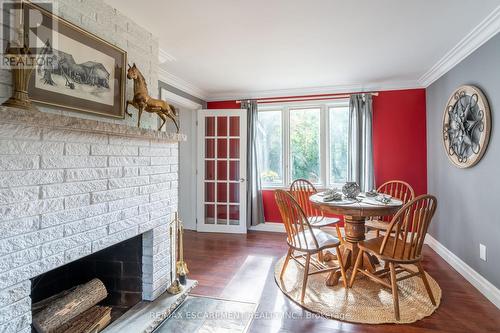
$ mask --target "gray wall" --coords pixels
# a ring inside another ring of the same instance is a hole
[[[187,140],[178,143],[179,153],[178,188],[178,197],[179,195],[178,209],[179,215],[183,222],[185,229],[190,230],[196,230],[196,194],[197,179],[196,175],[197,159],[197,133],[196,122],[198,111],[174,103],[172,104],[176,107],[178,114],[178,119],[181,133],[187,135]],[[175,132],[175,126],[169,119],[165,126],[167,132]],[[159,84],[165,89],[169,89],[160,81]],[[179,91],[169,91],[179,95]],[[186,98],[187,93],[181,96]],[[190,99],[191,100],[197,102],[196,100]]]
[[[428,192],[438,197],[438,211],[430,229],[430,234],[446,247],[500,289],[500,139],[499,135],[500,123],[500,34],[498,34],[445,75],[427,88]],[[492,114],[492,132],[488,148],[482,160],[475,166],[469,169],[460,169],[453,166],[446,156],[442,142],[442,117],[444,108],[451,93],[459,86],[465,84],[476,85],[483,90],[489,102]],[[487,245],[487,263],[479,258],[479,243]]]
[[[179,142],[179,202],[179,213],[186,229],[191,230],[196,230],[197,190],[196,192],[197,182],[196,172],[197,164],[197,130],[196,126],[197,114],[195,110],[180,108],[180,124],[181,132],[187,135],[187,140],[183,142]]]
[[[183,222],[185,228],[189,230],[196,230],[196,201],[197,195],[196,191],[197,183],[196,173],[197,159],[197,129],[195,123],[197,119],[197,115],[196,110],[190,110],[180,106],[179,111],[179,116],[180,132],[187,135],[187,141],[179,142],[179,194],[179,215]],[[168,91],[190,100],[201,105],[204,110],[207,106],[207,102],[166,83],[159,81],[158,86],[160,90],[160,97],[162,88]],[[171,122],[166,125],[173,131]]]
[[[202,105],[203,109],[206,109],[207,105],[207,102],[200,98],[196,97],[177,88],[161,81],[158,82],[158,87],[160,90],[159,94],[161,94],[161,90],[162,88],[173,93],[190,100],[201,105]]]

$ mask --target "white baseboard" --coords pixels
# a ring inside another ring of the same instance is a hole
[[[275,232],[285,233],[285,228],[283,223],[269,222],[264,222],[266,223],[261,223],[255,226],[251,226],[248,230],[256,231]]]
[[[431,248],[449,264],[478,290],[499,309],[500,307],[500,290],[453,253],[429,234],[427,234],[425,241]]]

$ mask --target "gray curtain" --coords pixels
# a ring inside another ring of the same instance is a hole
[[[368,191],[373,189],[375,185],[374,175],[373,154],[372,126],[373,122],[372,99],[371,94],[355,94],[350,96],[349,115],[349,147],[348,170],[348,177],[349,181],[356,181],[360,186],[362,191]]]
[[[241,107],[247,110],[247,192],[247,227],[254,226],[264,222],[263,206],[260,177],[258,169],[257,152],[257,132],[258,110],[257,101],[246,101],[241,103]]]

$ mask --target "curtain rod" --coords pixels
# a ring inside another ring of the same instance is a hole
[[[293,102],[306,101],[327,100],[331,100],[348,98],[353,95],[358,93],[352,93],[347,94],[343,94],[323,94],[319,95],[299,96],[282,97],[262,98],[256,99],[257,103],[261,104],[265,104],[281,102]],[[369,94],[373,96],[377,96],[380,94],[377,92],[366,92],[365,94]],[[237,100],[236,103],[240,103],[245,100]],[[363,93],[358,94],[363,94]]]

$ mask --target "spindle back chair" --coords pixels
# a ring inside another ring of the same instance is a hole
[[[312,228],[309,221],[301,207],[292,195],[282,190],[275,190],[275,198],[285,227],[289,249],[280,274],[280,279],[282,279],[290,259],[292,259],[304,268],[304,274],[301,295],[301,302],[303,302],[307,285],[307,281],[309,275],[340,270],[343,277],[345,287],[347,287],[344,266],[339,248],[341,242],[337,238],[317,228]],[[338,264],[334,266],[327,266],[321,261],[312,256],[318,254],[327,249],[335,249],[338,259]],[[309,271],[311,265],[317,269],[312,272]],[[305,259],[304,263],[299,259]],[[301,253],[296,256],[295,252]]]
[[[385,236],[372,239],[358,243],[360,250],[357,257],[354,269],[350,282],[350,287],[353,286],[357,273],[360,272],[387,287],[392,289],[395,315],[397,320],[400,319],[397,282],[411,277],[418,276],[422,279],[432,304],[436,303],[421,263],[422,257],[422,249],[427,232],[437,207],[437,199],[431,195],[421,195],[404,205],[394,216],[390,222]],[[366,270],[360,269],[362,259],[365,252],[375,256],[389,264],[385,268],[372,273]],[[418,271],[413,271],[405,265],[413,264],[417,267]],[[390,284],[381,278],[390,274]],[[397,278],[396,274],[407,271],[407,275]]]
[[[415,198],[415,193],[412,187],[406,182],[399,180],[391,180],[380,185],[377,190],[378,193],[390,195],[392,197],[401,200],[404,205]],[[382,216],[377,218],[366,221],[366,227],[370,230],[376,230],[376,237],[380,236],[380,231],[386,231],[390,221],[392,220],[393,216]]]
[[[331,217],[326,217],[321,210],[313,206],[309,199],[311,195],[315,194],[318,192],[312,183],[305,179],[297,179],[292,182],[290,188],[290,192],[298,203],[307,217],[309,222],[310,226],[314,228],[319,228],[331,225],[335,225],[337,236],[342,243],[343,240],[339,225],[340,219]]]

